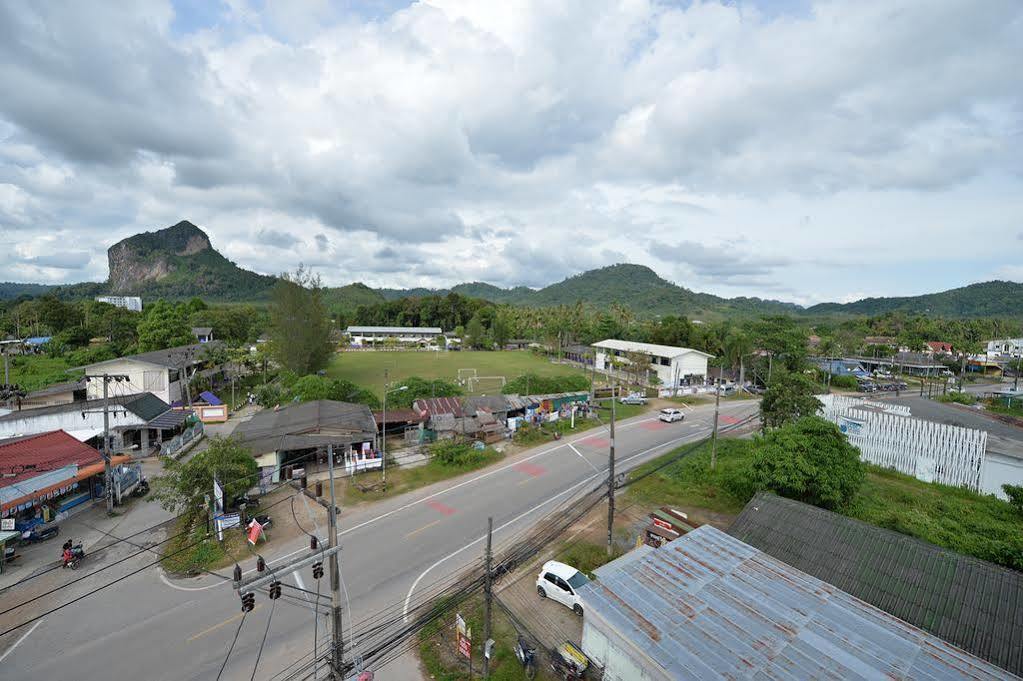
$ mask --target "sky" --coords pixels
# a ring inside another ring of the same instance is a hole
[[[700,1],[601,0],[527,1],[133,0],[126,2],[0,3],[0,281],[56,283],[106,279],[106,248],[124,237],[189,220],[209,233],[213,246],[243,267],[271,275],[305,264],[334,286],[358,280],[375,287],[446,286],[465,281],[539,287],[587,269],[623,262],[639,263],[690,289],[728,296],[750,295],[808,304],[878,295],[913,295],[997,278],[1023,281],[1023,3],[1013,0]]]

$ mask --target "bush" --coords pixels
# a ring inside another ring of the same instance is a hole
[[[95,347],[89,347],[69,352],[66,357],[69,364],[74,367],[86,365],[114,359],[118,356],[114,350],[108,345],[100,345]]]
[[[470,467],[479,465],[493,458],[494,452],[490,448],[477,449],[470,443],[453,440],[445,440],[431,445],[429,449],[432,461],[447,467]]]
[[[939,402],[952,403],[970,406],[976,404],[978,398],[968,393],[956,391],[957,392],[951,392],[938,397]]]
[[[1007,496],[1010,504],[1015,510],[1021,514],[1023,514],[1023,486],[1017,485],[1005,484],[1002,485],[1002,489]]]
[[[831,387],[836,388],[854,390],[858,389],[858,381],[856,377],[851,375],[844,375],[840,376],[833,376],[831,379]]]
[[[502,389],[503,394],[537,395],[564,392],[588,391],[590,387],[590,380],[582,374],[568,374],[560,376],[550,376],[542,377],[536,374],[528,373],[520,376],[507,383]]]
[[[757,492],[768,490],[787,497],[829,509],[842,508],[849,504],[858,492],[865,478],[865,468],[859,457],[859,451],[849,443],[837,426],[818,417],[803,417],[797,421],[778,428],[754,440],[753,451],[747,467],[739,469],[726,482],[737,496],[748,498]]]
[[[282,394],[281,390],[274,384],[264,384],[257,387],[254,391],[257,403],[264,408],[272,408],[281,403]]]

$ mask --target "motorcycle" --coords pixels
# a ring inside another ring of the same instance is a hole
[[[77,570],[81,562],[85,556],[84,547],[80,544],[76,544],[70,547],[70,558],[64,558],[63,567],[66,568],[70,567],[73,570]]]
[[[566,681],[576,681],[583,678],[590,662],[587,656],[582,652],[580,648],[567,641],[551,651],[551,658],[550,667],[555,674]]]
[[[530,647],[528,642],[524,638],[519,636],[515,648],[515,655],[523,666],[525,672],[526,678],[531,680],[535,678],[537,671],[535,657],[536,651],[536,647]]]
[[[132,492],[132,496],[137,497],[142,497],[149,493],[150,488],[149,484],[147,480],[143,480]]]

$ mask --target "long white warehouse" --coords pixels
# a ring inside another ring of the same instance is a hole
[[[595,350],[595,365],[597,370],[608,370],[611,366],[612,357],[620,362],[629,363],[628,354],[644,354],[650,357],[651,370],[655,372],[663,385],[673,387],[676,381],[680,383],[689,383],[706,380],[708,361],[713,355],[689,348],[610,339],[597,342],[592,345]]]

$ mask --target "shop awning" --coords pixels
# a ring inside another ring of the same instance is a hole
[[[103,462],[80,467],[75,480],[81,482],[91,477],[104,472],[105,467]],[[132,457],[129,455],[115,455],[111,457],[111,466],[114,466],[131,461]]]
[[[170,409],[159,415],[147,423],[147,428],[152,428],[168,430],[175,428],[183,424],[187,418],[193,414],[191,410]]]

